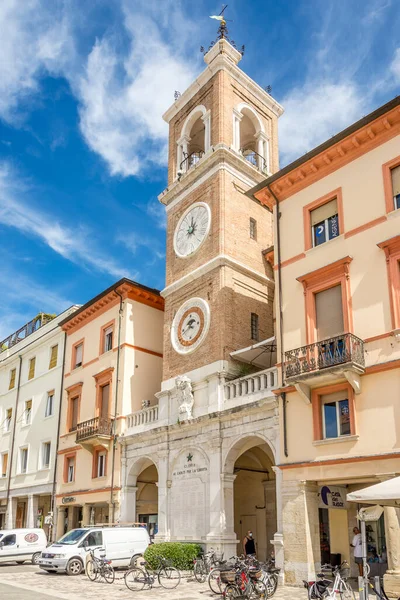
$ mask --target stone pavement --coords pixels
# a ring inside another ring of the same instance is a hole
[[[165,590],[157,585],[151,590],[144,590],[140,592],[132,592],[126,588],[123,578],[123,572],[116,572],[116,579],[113,585],[102,582],[90,582],[86,576],[71,577],[59,574],[49,574],[36,570],[26,569],[22,566],[19,571],[11,573],[0,570],[0,583],[10,585],[20,590],[19,600],[35,599],[34,591],[37,595],[37,600],[43,600],[43,596],[65,600],[133,600],[133,596],[146,600],[157,600],[161,599],[178,600],[217,600],[218,596],[213,595],[206,584],[199,584],[191,579],[183,578],[180,585],[174,590]],[[295,588],[283,587],[278,589],[274,597],[277,600],[307,600],[307,591],[303,588]]]

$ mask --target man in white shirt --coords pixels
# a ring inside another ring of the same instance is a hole
[[[355,526],[353,530],[354,536],[352,542],[350,545],[354,550],[354,555],[355,563],[358,564],[359,574],[361,577],[363,574],[363,570],[362,547],[362,542],[360,530]]]

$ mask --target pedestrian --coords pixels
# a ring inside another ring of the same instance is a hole
[[[354,536],[351,544],[350,545],[354,550],[354,558],[355,562],[358,566],[359,571],[359,575],[362,576],[363,574],[363,569],[362,546],[362,542],[360,530],[356,526],[353,529]]]
[[[256,555],[255,542],[254,540],[252,531],[249,530],[246,535],[243,541],[243,548],[245,556],[254,556]]]

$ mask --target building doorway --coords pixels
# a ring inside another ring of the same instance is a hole
[[[137,504],[136,509],[138,522],[146,524],[147,529],[151,538],[152,538],[158,533],[158,473],[155,465],[151,464],[142,470],[137,477]]]

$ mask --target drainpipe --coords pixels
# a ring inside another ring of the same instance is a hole
[[[63,355],[63,359],[61,373],[60,391],[59,410],[58,420],[57,427],[56,448],[54,464],[53,481],[51,504],[52,520],[52,530],[51,537],[52,541],[55,541],[57,532],[57,520],[55,520],[56,504],[56,483],[57,473],[58,457],[58,453],[60,434],[61,423],[62,407],[64,387],[65,359],[66,361],[66,348],[67,334],[68,333],[64,332]]]
[[[8,479],[7,483],[6,506],[6,522],[7,524],[9,513],[9,501],[11,484],[11,480],[13,461],[15,441],[16,424],[17,420],[19,398],[20,392],[21,373],[22,367],[22,355],[18,355],[19,361],[19,367],[16,399],[15,410],[11,442],[11,446]]]
[[[277,255],[278,277],[279,303],[280,342],[281,375],[282,387],[285,385],[284,362],[283,335],[283,316],[282,287],[281,264],[281,246],[280,223],[279,200],[272,190],[269,184],[267,184],[267,188],[271,195],[274,199],[276,208],[277,238]],[[284,453],[286,457],[288,456],[287,439],[286,400],[286,393],[281,394],[283,406],[283,417]]]
[[[110,499],[111,511],[111,518],[108,522],[114,523],[115,515],[115,505],[113,491],[114,493],[114,476],[115,460],[117,440],[116,427],[118,404],[119,378],[120,352],[121,330],[123,306],[123,296],[116,290],[114,290],[120,299],[118,330],[117,364],[116,369],[116,381],[115,394],[114,411],[112,427],[112,460],[111,483]]]

